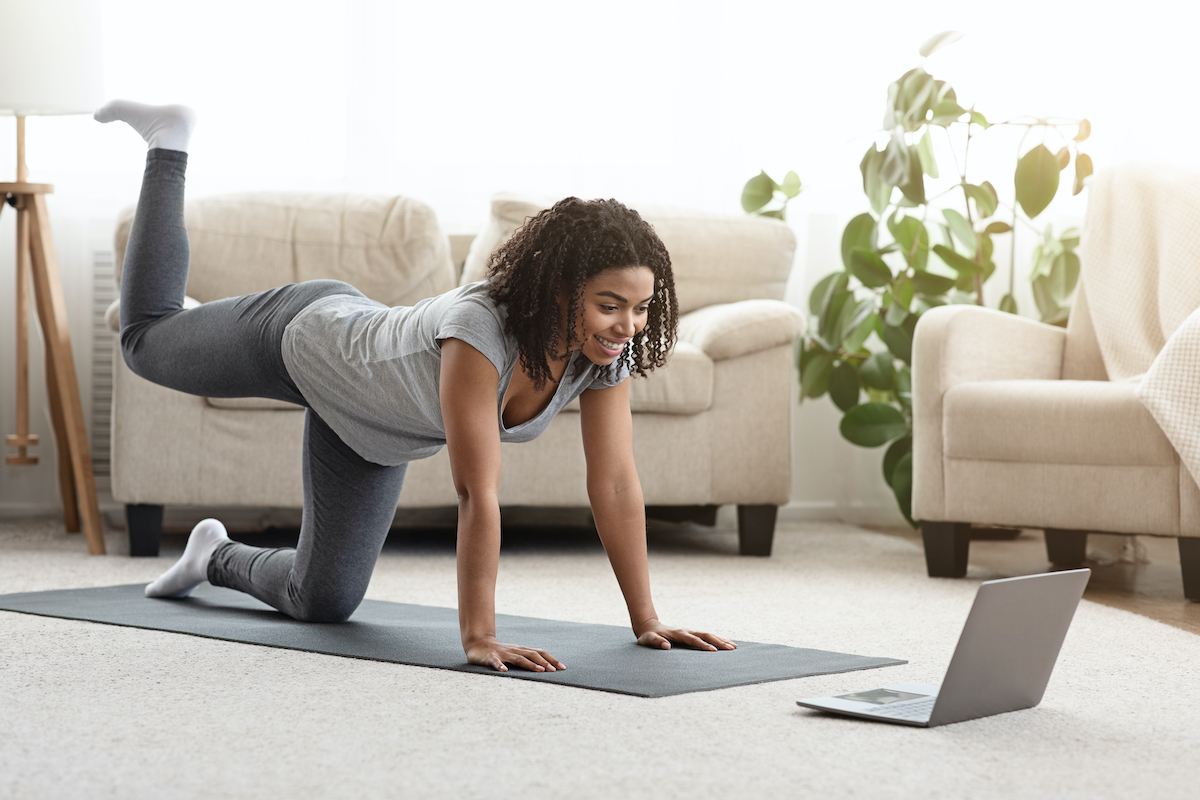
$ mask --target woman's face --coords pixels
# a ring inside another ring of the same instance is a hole
[[[654,276],[650,268],[641,266],[605,270],[587,281],[584,288],[581,310],[576,319],[575,331],[569,349],[581,349],[584,356],[596,365],[608,365],[618,358],[627,345],[647,324],[649,305],[654,293]]]

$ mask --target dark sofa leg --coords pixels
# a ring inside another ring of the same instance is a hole
[[[126,520],[130,546],[130,556],[135,557],[158,557],[162,531],[163,513],[164,509],[162,505],[135,504],[126,504]]]
[[[773,505],[738,505],[738,522],[739,548],[741,555],[769,556],[771,552],[778,507]]]
[[[1069,567],[1077,567],[1082,565],[1086,559],[1086,551],[1088,532],[1081,530],[1057,529],[1044,529],[1044,534],[1048,559],[1054,566]]]
[[[1200,538],[1184,537],[1178,537],[1178,544],[1180,556],[1184,595],[1189,600],[1200,602]]]
[[[967,563],[971,533],[970,523],[922,521],[920,524],[928,573],[930,577],[960,578],[965,576],[967,569]]]

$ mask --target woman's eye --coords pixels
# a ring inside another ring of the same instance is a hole
[[[637,313],[640,314],[644,314],[648,313],[648,306],[641,306],[636,309]]]
[[[601,306],[602,310],[611,313],[617,311],[619,307],[613,306]]]

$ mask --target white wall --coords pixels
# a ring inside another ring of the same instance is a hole
[[[105,0],[103,32],[107,93],[151,102],[186,101],[201,113],[188,174],[191,195],[260,188],[354,190],[409,194],[430,202],[450,231],[471,231],[483,222],[490,194],[505,189],[681,204],[738,214],[742,182],[763,167],[777,177],[796,168],[807,187],[788,212],[800,244],[788,298],[801,305],[813,280],[837,267],[840,226],[865,207],[856,164],[880,125],[886,85],[917,62],[916,46],[936,30],[961,29],[968,38],[929,59],[928,68],[995,121],[1024,113],[1090,117],[1095,132],[1087,148],[1099,168],[1134,158],[1196,166],[1199,154],[1176,143],[1200,121],[1187,84],[1197,11],[1146,1],[1114,15],[1059,0],[980,5],[961,3],[670,2],[518,3],[253,0],[162,3],[157,0]],[[49,201],[82,387],[90,386],[88,326],[91,252],[105,247],[116,211],[136,198],[144,149],[132,132],[79,117],[28,120],[30,179],[57,184]],[[796,512],[881,522],[898,520],[877,469],[881,451],[859,451],[839,439],[835,409],[825,399],[796,408]],[[42,385],[40,345],[35,344],[33,429],[44,438],[37,468],[0,466],[0,514],[50,510],[57,504],[53,450]],[[13,297],[13,212],[0,213],[0,336],[0,433],[15,431]],[[1014,143],[998,130],[971,155],[979,176],[998,182],[1010,170]],[[1081,219],[1083,203],[1058,201],[1046,215],[1061,225]],[[15,151],[15,125],[0,118],[0,155]],[[1001,272],[990,286],[992,305],[1004,290],[1007,252],[996,253]],[[0,159],[0,180],[12,180],[10,161]],[[1017,282],[1030,309],[1020,257]],[[1017,245],[1022,258],[1033,245],[1028,237]]]

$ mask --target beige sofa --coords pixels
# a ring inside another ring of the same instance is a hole
[[[789,501],[793,342],[804,325],[799,311],[781,302],[796,243],[789,227],[771,220],[659,208],[643,210],[672,254],[681,312],[680,341],[667,367],[632,385],[636,461],[649,511],[680,520],[714,521],[718,505],[737,504],[741,552],[769,555],[777,506]],[[412,199],[348,194],[249,193],[194,200],[186,208],[192,258],[188,287],[189,302],[203,302],[312,278],[340,278],[387,305],[407,305],[482,276],[489,252],[547,200],[513,195],[496,195],[488,225],[474,241],[460,271],[431,209]],[[186,395],[151,384],[132,373],[118,356],[115,360],[112,437],[112,492],[125,505],[133,555],[157,553],[163,506],[301,508],[300,448],[304,414],[297,406],[257,399],[222,400]],[[577,406],[561,414],[537,441],[504,445],[500,499],[502,506],[587,507],[585,468]],[[454,507],[457,502],[445,451],[410,465],[399,504],[401,508]],[[122,263],[133,213],[131,208],[120,218],[115,238],[116,264]],[[118,309],[109,309],[109,326],[116,330]]]
[[[1048,559],[1057,566],[1078,565],[1084,561],[1088,531],[1178,537],[1185,597],[1200,601],[1200,491],[1153,417],[1135,395],[1135,383],[1109,381],[1088,308],[1086,286],[1081,286],[1066,330],[972,305],[935,308],[923,315],[915,331],[913,362],[914,456],[913,515],[920,520],[929,575],[960,578],[965,573],[972,522],[1045,529]]]

